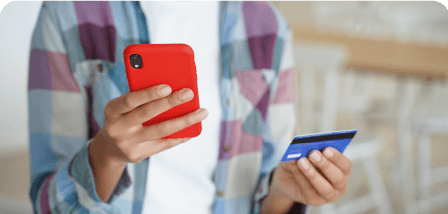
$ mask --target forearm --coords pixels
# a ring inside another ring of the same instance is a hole
[[[106,149],[104,145],[104,141],[101,135],[100,131],[95,138],[91,143],[89,147],[89,152],[90,160],[94,177],[95,185],[96,190],[101,200],[108,203],[112,193],[116,186],[127,164],[124,162],[111,161],[105,153]]]
[[[271,184],[270,190],[268,195],[264,199],[262,202],[260,212],[262,214],[284,214],[288,213],[294,204],[294,201],[289,198],[278,189],[274,186],[276,185]]]

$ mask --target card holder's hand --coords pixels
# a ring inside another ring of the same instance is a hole
[[[274,175],[271,188],[285,195],[293,201],[309,205],[318,206],[327,203],[335,202],[339,196],[347,192],[348,183],[348,179],[351,173],[351,164],[350,160],[334,148],[328,147],[321,152],[315,150],[310,153],[310,159],[303,157],[296,161],[281,162]]]

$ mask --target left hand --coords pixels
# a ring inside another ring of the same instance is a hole
[[[281,162],[275,172],[271,186],[277,192],[282,193],[293,201],[308,205],[317,206],[327,203],[332,203],[336,201],[339,196],[347,192],[348,186],[348,179],[351,173],[351,165],[350,160],[334,148],[328,147],[323,150],[323,154],[319,151],[315,150],[310,153],[310,159],[303,157],[297,161]]]

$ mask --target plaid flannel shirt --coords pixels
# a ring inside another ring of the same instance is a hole
[[[35,213],[141,213],[146,186],[149,158],[137,163],[128,163],[109,202],[103,202],[97,194],[89,160],[88,145],[103,124],[105,106],[108,101],[129,91],[122,54],[125,47],[132,44],[150,43],[146,20],[138,2],[45,2],[42,6],[32,38],[29,73],[29,124],[32,184],[30,194]],[[213,209],[215,213],[259,213],[260,202],[268,193],[270,175],[279,162],[293,136],[294,128],[294,79],[292,47],[292,35],[286,21],[272,4],[263,2],[220,2],[220,46],[221,60],[220,89],[222,112],[219,153],[219,158],[214,176],[217,192]]]

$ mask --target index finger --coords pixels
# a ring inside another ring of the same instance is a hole
[[[109,102],[105,109],[105,113],[109,112],[113,114],[124,114],[131,111],[136,108],[142,105],[152,101],[160,99],[169,95],[172,91],[171,87],[165,84],[153,86],[152,87],[138,91],[130,92],[115,99]]]
[[[346,175],[352,174],[351,173],[351,163],[349,159],[337,150],[331,147],[328,147],[324,149],[322,153],[326,158],[334,164]]]

